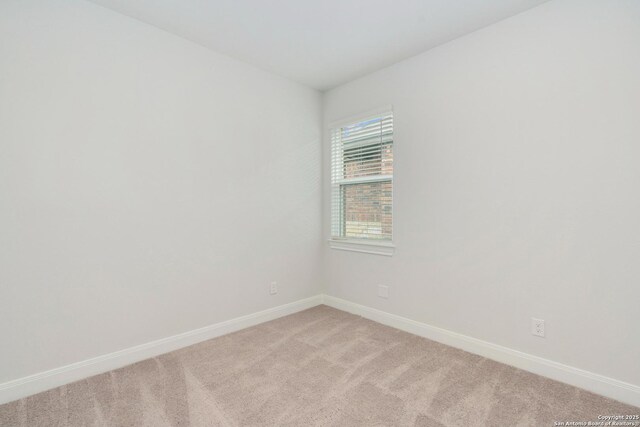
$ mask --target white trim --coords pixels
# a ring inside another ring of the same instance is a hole
[[[300,311],[322,304],[355,314],[386,325],[411,333],[543,376],[581,388],[636,406],[640,407],[640,386],[628,383],[474,338],[327,295],[318,295],[312,297],[190,331],[148,343],[0,384],[0,404],[8,402],[130,364],[171,351]]]
[[[380,255],[393,256],[396,246],[389,242],[363,241],[340,239],[333,238],[328,240],[330,248],[335,249]]]
[[[82,361],[0,384],[0,404],[5,403],[66,384],[128,365],[146,359],[236,331],[322,304],[322,294],[312,297],[232,319],[176,335]]]
[[[621,381],[529,354],[457,333],[375,309],[324,294],[323,303],[334,308],[352,313],[383,324],[454,347],[549,378],[587,390],[632,405],[640,407],[640,386]]]
[[[339,128],[358,122],[366,121],[367,119],[371,119],[389,113],[393,113],[393,105],[387,105],[378,108],[372,109],[363,113],[353,115],[337,120],[328,123],[326,126],[328,130]]]
[[[386,181],[391,182],[393,181],[393,175],[373,175],[369,176],[365,176],[352,178],[343,179],[334,181],[334,185],[348,185],[365,183]]]

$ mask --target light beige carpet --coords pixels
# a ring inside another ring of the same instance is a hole
[[[393,426],[553,426],[554,421],[596,421],[598,415],[639,414],[639,409],[553,381],[324,306],[315,308],[199,344],[1,406],[0,425],[5,426]]]

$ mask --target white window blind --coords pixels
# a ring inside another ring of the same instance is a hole
[[[392,237],[392,198],[393,176],[393,113],[387,113],[331,130],[332,155],[331,160],[332,194],[331,209],[332,239],[352,239],[390,241]]]

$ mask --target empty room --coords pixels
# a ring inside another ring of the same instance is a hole
[[[640,0],[0,0],[0,427],[69,426],[423,426],[640,426]]]

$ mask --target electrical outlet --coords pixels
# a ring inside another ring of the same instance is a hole
[[[382,298],[388,298],[389,296],[389,287],[384,285],[379,285],[378,288],[378,296]]]
[[[278,287],[277,282],[273,281],[275,282],[271,282],[270,285],[269,293],[272,295],[274,295],[278,293]]]
[[[536,336],[543,337],[545,336],[545,322],[543,319],[531,318],[531,330],[532,334]]]

